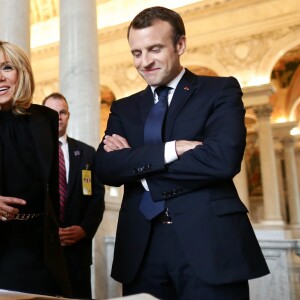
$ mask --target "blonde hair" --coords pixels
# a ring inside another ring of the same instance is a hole
[[[11,62],[14,67],[17,71],[18,76],[18,80],[16,88],[14,92],[12,109],[15,114],[24,114],[26,110],[31,106],[32,100],[35,87],[34,78],[31,66],[30,61],[26,53],[21,48],[14,44],[4,41],[0,41],[0,50],[5,60]]]

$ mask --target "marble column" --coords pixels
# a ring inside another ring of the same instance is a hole
[[[286,195],[284,182],[283,177],[283,152],[281,143],[277,143],[275,151],[276,159],[276,164],[278,173],[278,185],[280,197],[281,209],[281,213],[284,221],[287,222],[287,200]]]
[[[264,219],[263,224],[268,225],[284,225],[284,222],[282,218],[280,204],[280,195],[278,185],[278,181],[276,165],[275,152],[273,140],[273,135],[271,126],[270,121],[270,116],[272,112],[271,106],[267,104],[253,107],[254,112],[257,117],[257,121],[259,141],[260,156],[262,179],[263,188],[264,206]]]
[[[30,52],[30,0],[0,0],[0,40],[11,42],[20,46],[29,56]]]
[[[295,154],[294,145],[294,141],[292,137],[283,139],[283,145],[285,160],[286,179],[288,197],[289,215],[289,224],[294,225],[300,226],[300,199],[298,181],[298,176],[297,171]]]
[[[287,122],[281,123],[273,124],[273,134],[275,139],[281,143],[283,151],[285,172],[285,181],[288,203],[289,220],[289,224],[293,226],[298,228],[300,224],[300,198],[298,182],[298,176],[296,163],[295,146],[295,137],[291,136],[290,133],[291,129],[295,127],[298,124],[295,122]]]
[[[97,21],[97,11],[96,0],[90,0],[83,3],[82,0],[64,0],[60,2],[60,47],[59,84],[61,93],[64,94],[68,101],[71,115],[67,133],[72,137],[83,141],[95,147],[99,145],[99,115],[100,111],[99,100],[99,77],[98,48]]]

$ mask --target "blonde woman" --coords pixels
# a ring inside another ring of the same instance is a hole
[[[38,294],[70,296],[70,291],[58,235],[58,228],[56,220],[59,206],[58,181],[58,116],[56,112],[46,107],[31,104],[35,86],[31,65],[25,52],[16,45],[0,40],[0,235],[1,239],[0,248],[0,289],[4,289]]]

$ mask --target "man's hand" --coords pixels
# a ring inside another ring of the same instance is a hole
[[[126,148],[131,148],[126,139],[119,135],[115,134],[111,135],[106,135],[103,142],[104,142],[104,150],[107,152],[109,152]]]
[[[63,228],[59,228],[59,233],[60,241],[62,246],[69,246],[73,245],[82,239],[86,236],[86,234],[82,227],[78,226],[71,226],[69,227]]]
[[[178,142],[177,140],[175,144],[177,156],[179,157],[187,151],[193,149],[197,146],[199,145],[203,145],[204,144],[200,141],[195,141],[179,140]]]

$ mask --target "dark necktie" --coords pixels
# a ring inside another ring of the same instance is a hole
[[[158,96],[158,102],[154,105],[149,114],[146,121],[144,129],[144,140],[145,144],[156,144],[162,142],[162,131],[165,117],[168,106],[168,93],[171,88],[166,86],[162,86],[154,89]],[[165,201],[154,202],[149,191],[145,191],[142,198],[139,208],[148,220],[152,219],[159,214],[164,211],[165,207]]]
[[[59,142],[59,185],[60,205],[60,221],[63,222],[64,222],[64,211],[67,195],[67,187],[66,174],[66,170],[64,156],[63,152],[61,148],[62,144],[63,143]]]

